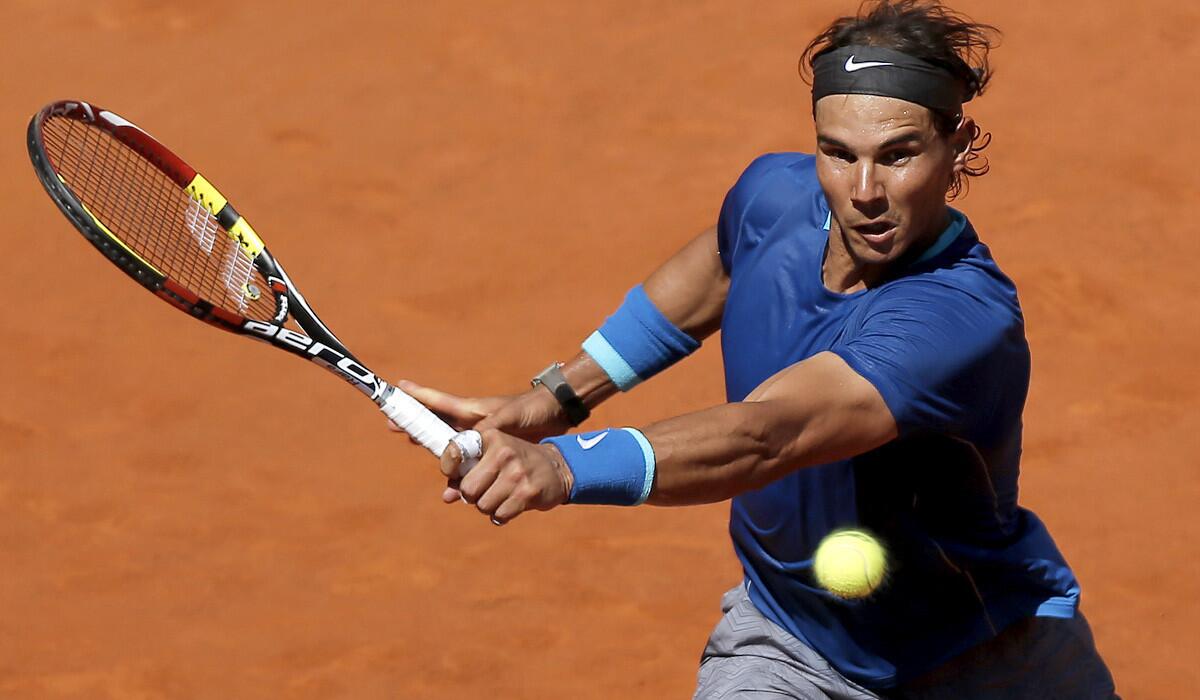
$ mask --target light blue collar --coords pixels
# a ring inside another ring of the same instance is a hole
[[[966,222],[965,216],[956,210],[950,208],[951,221],[939,237],[913,264],[918,264],[931,259],[943,251],[956,240],[965,228]]]
[[[926,261],[934,257],[946,249],[949,245],[955,241],[965,228],[966,222],[965,216],[957,210],[950,208],[951,222],[932,245],[912,264],[918,264]],[[825,231],[829,231],[831,226],[831,211],[827,216],[823,227]]]

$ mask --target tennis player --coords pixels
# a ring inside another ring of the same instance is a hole
[[[402,387],[452,421],[481,430],[485,454],[477,467],[443,494],[447,503],[462,498],[500,525],[531,509],[546,510],[568,503],[682,505],[731,500],[730,533],[745,579],[723,599],[724,615],[703,652],[696,698],[1110,698],[1115,687],[1079,608],[1080,586],[1041,521],[1017,503],[1022,414],[1031,364],[1017,293],[965,215],[946,204],[985,169],[978,154],[988,140],[962,107],[988,86],[993,27],[977,24],[933,1],[881,0],[835,21],[809,44],[801,63],[811,74],[817,152],[765,154],[749,165],[726,196],[717,221],[632,290],[569,363],[551,365],[520,395],[469,400],[410,384]],[[606,397],[629,390],[688,355],[720,328],[728,403],[637,428],[616,427],[563,436]],[[884,585],[865,601],[840,601],[815,585],[810,559],[822,536],[841,527],[863,527],[877,533],[889,552],[892,572]],[[458,457],[452,447],[442,459],[443,474],[454,475]]]

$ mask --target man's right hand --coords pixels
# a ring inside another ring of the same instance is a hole
[[[546,437],[563,434],[571,427],[559,403],[549,391],[539,385],[521,394],[481,398],[460,397],[435,389],[418,385],[410,381],[399,381],[396,386],[436,413],[457,430],[474,429],[481,432],[494,429],[534,442]],[[400,429],[389,422],[389,427],[396,432]]]

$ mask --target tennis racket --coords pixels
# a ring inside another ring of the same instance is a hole
[[[40,182],[65,216],[106,258],[151,292],[174,307],[217,328],[261,341],[324,367],[371,398],[382,412],[415,440],[439,457],[451,441],[465,457],[461,471],[464,475],[482,452],[477,431],[459,433],[406,393],[387,383],[356,358],[319,318],[249,223],[209,181],[143,130],[119,115],[82,101],[60,101],[47,105],[32,118],[27,131],[27,148]]]

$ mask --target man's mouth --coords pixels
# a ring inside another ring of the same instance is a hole
[[[884,221],[858,225],[852,227],[855,232],[871,243],[881,243],[887,240],[892,235],[895,230],[896,224]]]

